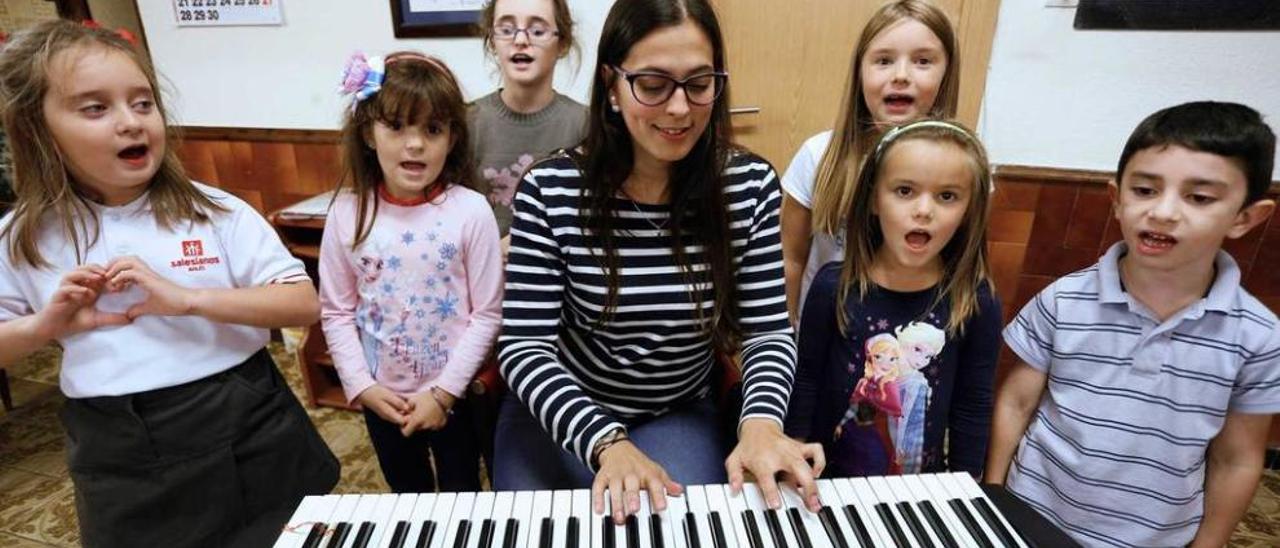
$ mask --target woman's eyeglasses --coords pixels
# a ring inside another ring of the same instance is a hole
[[[659,106],[669,100],[677,88],[683,89],[687,100],[694,105],[705,106],[713,104],[723,91],[728,75],[724,72],[708,72],[689,76],[683,79],[676,79],[663,73],[645,72],[629,72],[617,66],[613,67],[628,82],[634,98],[641,104],[647,106]]]
[[[519,33],[524,32],[529,43],[545,44],[555,40],[559,34],[557,30],[551,28],[545,25],[535,23],[526,28],[521,28],[509,23],[504,23],[493,26],[493,39],[503,41],[513,41]]]

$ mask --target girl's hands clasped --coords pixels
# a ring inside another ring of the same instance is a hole
[[[87,264],[77,268],[66,274],[53,294],[47,306],[36,315],[36,329],[44,339],[57,339],[66,336],[103,327],[128,325],[132,319],[124,314],[103,312],[96,308],[97,300],[106,289],[107,281],[107,269],[95,264]]]
[[[672,479],[661,465],[650,459],[629,440],[615,442],[598,455],[599,467],[592,486],[592,506],[595,513],[600,515],[604,510],[604,491],[608,490],[614,522],[619,525],[624,524],[626,517],[640,511],[640,490],[647,490],[654,513],[666,510],[666,495],[677,496],[683,494],[683,487]]]
[[[131,320],[144,315],[175,316],[190,315],[195,313],[196,305],[195,301],[196,291],[191,289],[182,287],[155,273],[146,263],[136,256],[124,256],[116,259],[107,265],[105,274],[108,289],[112,291],[121,291],[135,284],[149,295],[144,301],[129,308],[124,314]]]

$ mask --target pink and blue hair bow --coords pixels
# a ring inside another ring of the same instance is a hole
[[[377,56],[368,59],[362,52],[355,52],[346,62],[339,91],[343,95],[355,94],[352,104],[353,111],[361,101],[367,99],[380,91],[385,74],[385,62],[383,57]]]

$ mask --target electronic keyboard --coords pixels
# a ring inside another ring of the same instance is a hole
[[[309,496],[302,500],[274,546],[278,548],[859,548],[877,546],[909,548],[1033,548],[1037,543],[1026,539],[967,473],[948,473],[816,480],[823,508],[817,513],[805,509],[801,496],[789,487],[781,487],[783,503],[778,510],[768,509],[756,484],[745,484],[741,493],[733,496],[727,484],[686,486],[684,496],[668,497],[665,511],[652,512],[648,496],[641,495],[641,510],[616,526],[608,512],[599,516],[590,510],[590,490],[569,490]]]

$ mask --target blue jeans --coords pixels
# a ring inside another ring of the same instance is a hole
[[[661,465],[674,480],[684,485],[717,484],[727,482],[724,461],[727,455],[716,404],[708,397],[691,402],[658,417],[626,424],[631,441],[651,459]],[[494,490],[589,489],[595,477],[579,458],[555,443],[523,403],[508,392],[502,404],[496,427],[495,445]]]

